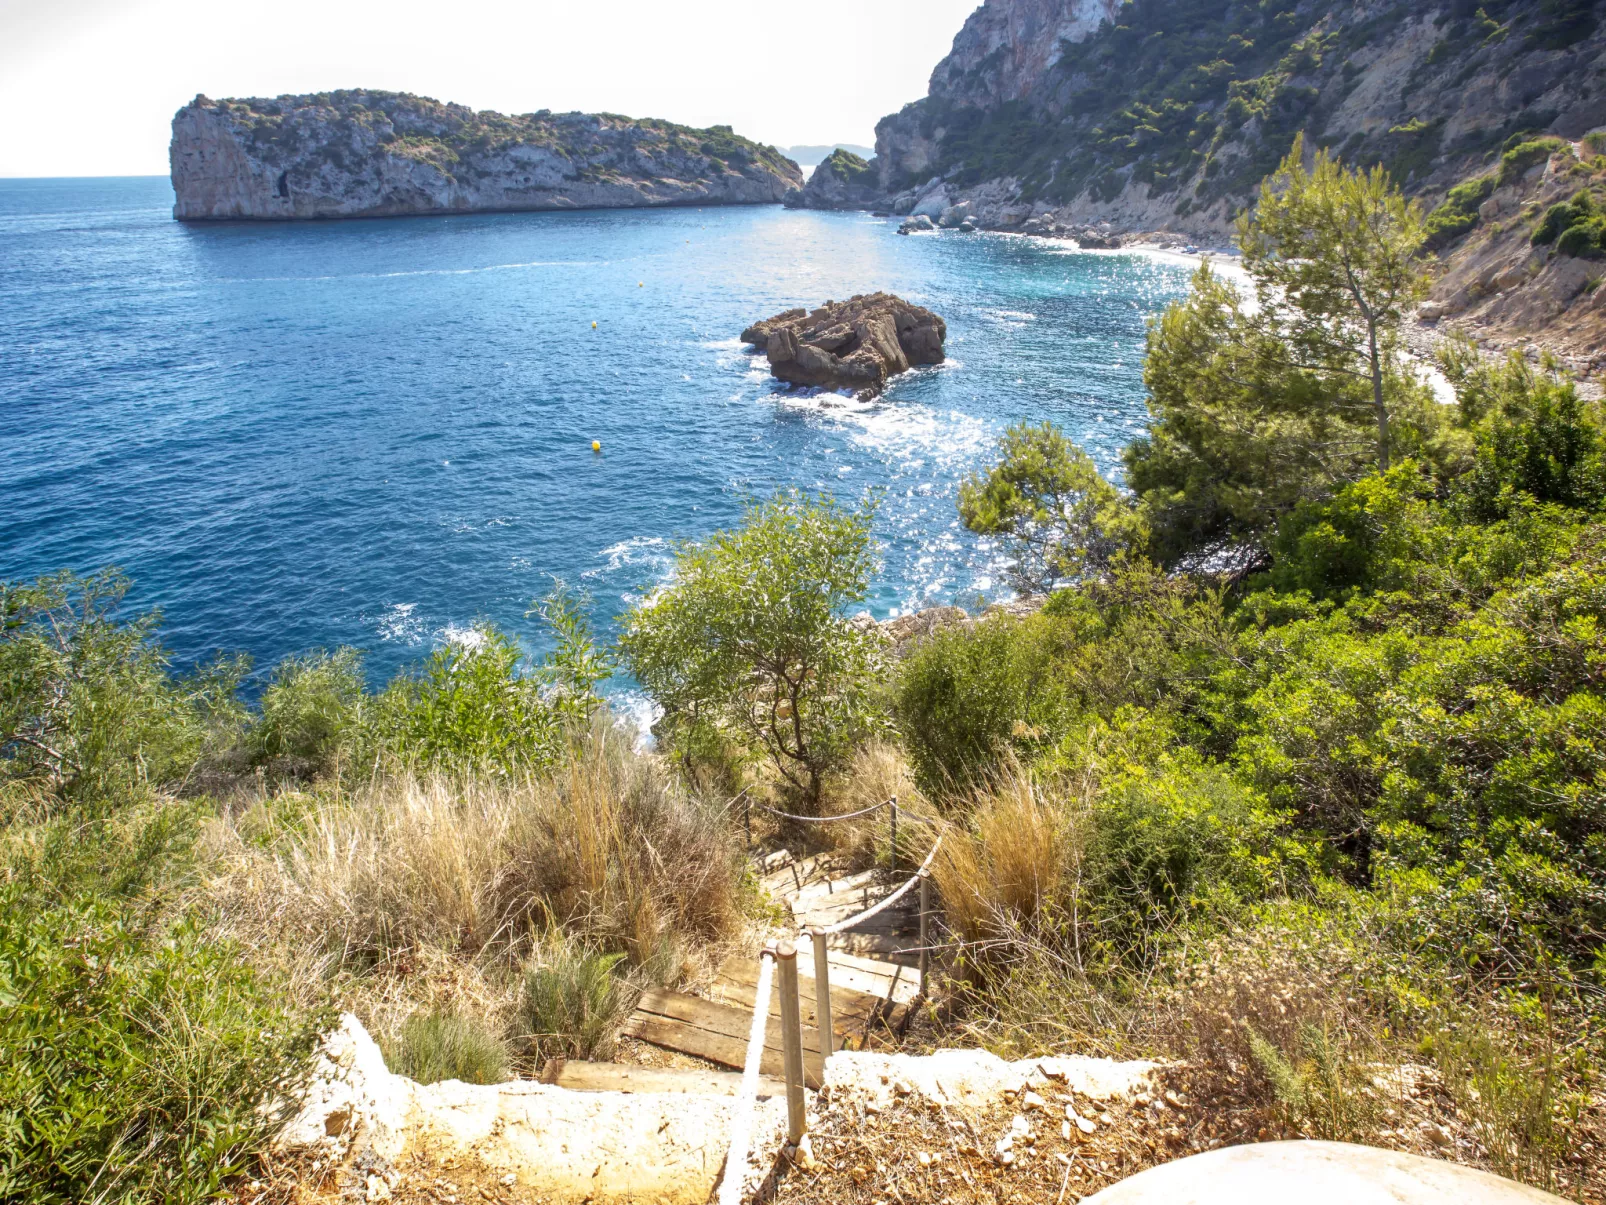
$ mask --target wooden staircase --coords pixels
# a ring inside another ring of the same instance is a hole
[[[918,896],[913,892],[862,924],[828,938],[833,1050],[896,1041],[918,991]],[[707,998],[667,989],[646,992],[622,1030],[626,1036],[738,1070],[743,1066],[756,998],[758,959],[734,956],[721,969]],[[798,928],[825,927],[855,915],[884,897],[893,887],[879,871],[849,873],[827,854],[798,861],[773,854],[765,863],[762,882],[773,898],[785,904]],[[806,1083],[818,1087],[822,1063],[812,949],[804,946],[797,957]],[[784,1074],[780,1026],[779,987],[773,988],[761,1075],[778,1078]],[[561,1072],[553,1082],[564,1083]]]

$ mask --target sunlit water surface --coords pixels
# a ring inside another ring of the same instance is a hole
[[[170,219],[171,191],[164,179],[0,182],[0,578],[119,564],[136,578],[134,603],[164,610],[166,639],[182,662],[239,649],[265,667],[288,653],[348,643],[365,649],[376,681],[478,619],[490,619],[540,647],[540,622],[525,613],[559,579],[582,591],[601,635],[612,637],[620,611],[666,576],[673,541],[733,523],[745,499],[794,484],[852,499],[878,489],[882,567],[866,605],[878,618],[945,601],[971,605],[1004,592],[995,550],[959,528],[954,505],[958,481],[982,462],[1009,421],[1053,418],[1112,472],[1143,421],[1141,358],[1146,318],[1183,292],[1191,268],[1179,259],[1082,252],[1046,241],[992,234],[899,236],[887,219],[766,207],[491,215],[295,224],[182,225]],[[780,387],[736,339],[748,322],[783,309],[882,288],[934,309],[948,321],[948,363],[905,375],[876,403]]]

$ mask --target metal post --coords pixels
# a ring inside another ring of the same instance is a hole
[[[929,965],[929,925],[928,920],[930,903],[929,896],[929,875],[922,874],[919,887],[919,997],[924,998],[927,993],[927,980]]]
[[[827,935],[823,926],[811,929],[814,952],[816,1009],[817,1024],[822,1057],[821,1080],[824,1081],[824,1065],[835,1047],[834,1029],[830,991]]]
[[[792,1145],[798,1143],[804,1132],[804,1076],[802,1039],[795,946],[789,942],[783,942],[777,947],[776,955],[780,976],[780,997],[784,1074],[787,1095],[788,1139]]]
[[[890,817],[891,869],[896,872],[898,864],[897,819],[897,802],[895,794],[890,801]]]

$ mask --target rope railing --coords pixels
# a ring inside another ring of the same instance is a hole
[[[745,1057],[741,1082],[732,1112],[731,1129],[725,1164],[725,1170],[718,1194],[718,1205],[740,1205],[742,1189],[746,1179],[752,1132],[753,1112],[757,1096],[757,1086],[765,1044],[775,956],[773,949],[765,949],[761,954],[754,1010]]]
[[[824,932],[829,935],[840,933],[861,923],[889,907],[927,877],[931,865],[942,843],[942,835],[937,838],[921,867],[895,891],[861,912],[824,928]]]
[[[811,823],[825,823],[855,819],[875,812],[890,806],[896,807],[896,795],[881,802],[851,813],[822,816],[806,816],[788,813],[771,807],[759,801],[750,801],[762,810],[780,818],[796,822]]]
[[[748,1170],[757,1084],[766,1044],[773,975],[778,961],[784,962],[781,987],[783,1062],[787,1093],[788,1143],[797,1144],[804,1134],[805,1116],[803,1056],[795,946],[790,941],[777,946],[772,943],[761,952],[754,1007],[740,1085],[733,1109],[724,1170],[717,1197],[718,1205],[740,1205]],[[835,1045],[830,999],[829,960],[826,950],[826,938],[858,925],[896,903],[918,884],[921,890],[920,941],[921,949],[919,992],[923,997],[926,991],[928,884],[931,867],[944,838],[940,833],[918,870],[897,889],[873,905],[833,925],[809,930],[814,947],[816,1019],[822,1063],[821,1076]]]

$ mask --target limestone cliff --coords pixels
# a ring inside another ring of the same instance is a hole
[[[988,0],[971,15],[931,77],[928,95],[878,123],[872,206],[933,216],[966,202],[978,224],[1011,228],[1041,216],[1132,231],[1172,230],[1212,244],[1226,240],[1232,217],[1300,132],[1354,164],[1384,163],[1411,191],[1436,202],[1450,185],[1495,158],[1514,135],[1549,133],[1575,139],[1606,122],[1606,26],[1592,0],[1438,0],[1418,5],[1389,0],[1279,0]],[[799,201],[808,206],[822,189],[805,189]]]
[[[341,91],[314,95],[214,101],[201,95],[174,115],[170,159],[178,219],[296,219],[381,216],[451,212],[777,202],[804,181],[800,169],[776,150],[736,135],[726,126],[698,129],[650,119],[636,120],[609,114],[537,112],[513,117],[400,93]]]

